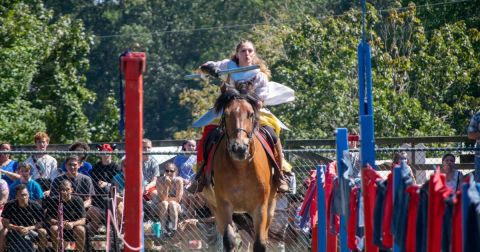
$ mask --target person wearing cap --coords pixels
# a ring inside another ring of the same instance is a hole
[[[92,206],[88,212],[88,219],[92,220],[91,225],[94,230],[98,227],[100,223],[105,224],[106,217],[105,214],[105,210],[107,207],[107,202],[110,197],[109,196],[110,191],[112,184],[112,180],[118,171],[119,167],[117,163],[113,161],[112,155],[108,154],[100,154],[100,160],[94,165],[90,175],[94,186],[95,194],[92,198]],[[101,145],[97,145],[97,151],[112,152],[117,146],[106,143]]]
[[[92,181],[94,185],[96,195],[104,195],[109,193],[111,185],[111,182],[113,178],[117,173],[119,171],[119,167],[117,163],[112,160],[112,155],[108,154],[101,154],[100,159],[93,167],[91,174]],[[98,151],[111,152],[117,147],[107,143],[102,145],[98,145],[97,148]]]

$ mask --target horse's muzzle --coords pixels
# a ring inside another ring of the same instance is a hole
[[[233,140],[235,141],[231,141],[231,143],[229,147],[229,151],[232,158],[236,160],[244,160],[248,158],[249,156],[249,148],[248,141],[246,144],[244,143],[239,142],[238,140]]]

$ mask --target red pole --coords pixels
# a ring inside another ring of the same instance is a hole
[[[127,54],[121,58],[121,68],[125,77],[125,150],[126,154],[125,167],[125,209],[124,213],[125,219],[125,241],[133,248],[139,248],[143,242],[143,231],[142,180],[142,152],[143,122],[143,74],[146,64],[145,53],[137,52]],[[126,246],[125,246],[125,251],[136,251]]]

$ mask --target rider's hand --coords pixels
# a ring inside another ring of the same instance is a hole
[[[212,63],[206,63],[202,65],[201,64],[200,69],[201,71],[210,75],[218,78],[219,76],[219,69]]]

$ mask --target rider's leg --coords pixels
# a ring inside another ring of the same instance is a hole
[[[282,169],[283,167],[284,161],[283,148],[280,140],[278,139],[276,143],[275,144],[276,155],[277,163],[279,168],[280,178],[280,183],[278,189],[279,192],[285,193],[289,191],[289,188],[288,183],[285,177]]]
[[[214,131],[219,127],[216,125],[206,125],[203,130],[202,136],[197,147],[197,171],[194,179],[191,183],[187,190],[191,193],[201,192],[206,184],[206,180],[204,172],[205,163],[208,156],[208,150],[205,145],[207,142],[207,145],[211,137],[212,131]]]
[[[274,148],[276,163],[277,161],[278,169],[274,165],[275,171],[279,173],[279,181],[278,192],[280,192],[285,193],[289,191],[289,188],[288,183],[283,173],[284,157],[283,152],[283,148],[280,139],[272,128],[268,126],[263,126],[270,135],[271,136],[274,143]]]

